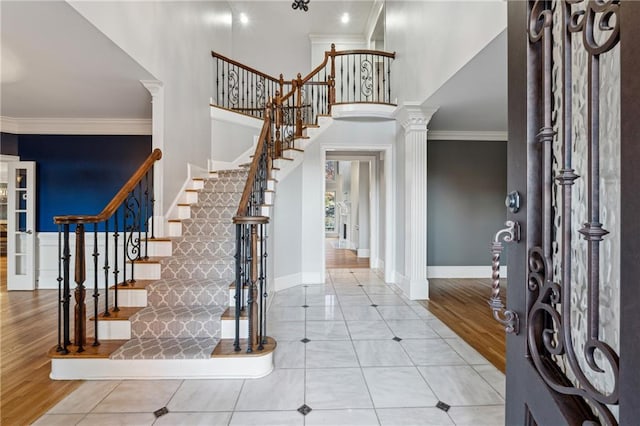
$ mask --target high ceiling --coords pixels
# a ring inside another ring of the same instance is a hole
[[[438,107],[438,111],[434,115],[429,125],[430,130],[481,131],[507,131],[507,38],[505,30],[492,41],[444,84],[426,101],[425,105]]]
[[[1,94],[0,115],[18,118],[151,118],[150,95],[138,80],[153,79],[151,75],[66,3],[60,1],[26,2],[2,0],[0,4],[1,22]]]
[[[151,118],[150,96],[139,80],[155,78],[64,1],[12,1],[0,0],[1,32],[0,116],[20,118]],[[506,36],[503,32],[427,100],[424,105],[440,106],[429,127],[434,130],[506,131]],[[233,15],[234,36],[240,49],[249,38],[243,31],[264,38],[266,33],[275,38],[267,42],[282,46],[283,56],[292,41],[309,43],[309,34],[364,35],[376,8],[375,1],[345,1],[311,0],[308,12],[293,10],[290,1],[231,1],[227,3]],[[246,14],[249,22],[245,29],[239,22],[240,13]],[[349,12],[350,22],[342,25],[340,17]],[[377,31],[384,34],[380,24]]]

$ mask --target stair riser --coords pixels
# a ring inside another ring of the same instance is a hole
[[[190,235],[196,236],[197,235],[214,236],[224,238],[232,236],[235,237],[235,225],[231,223],[203,222],[184,222],[182,225],[182,230],[181,235],[189,236]]]
[[[118,289],[118,306],[123,307],[147,307],[147,291],[144,289],[126,290]],[[109,290],[109,300],[113,303],[115,300],[115,290]]]
[[[99,339],[104,340],[127,340],[131,339],[131,325],[130,321],[126,320],[111,320],[107,321],[98,321],[98,333]]]
[[[240,179],[231,179],[209,180],[204,183],[203,192],[243,192],[246,181],[247,179],[244,178]]]
[[[230,207],[208,207],[192,206],[190,210],[191,218],[198,219],[226,219],[230,221],[235,215],[237,211],[238,206]]]
[[[132,321],[131,328],[131,337],[146,338],[214,338],[220,336],[220,318],[199,319],[195,318],[183,319],[173,319],[169,321],[166,319],[161,318],[155,321]]]
[[[235,275],[235,263],[218,263],[214,264],[208,263],[189,264],[179,263],[171,263],[163,266],[162,275],[165,278],[192,279],[228,279],[230,283]]]
[[[221,339],[235,339],[235,319],[222,319],[221,322]],[[247,338],[248,334],[248,319],[240,319],[240,338]]]
[[[153,306],[157,307],[168,306],[213,305],[225,306],[228,302],[227,291],[229,291],[223,287],[218,288],[196,289],[175,288],[163,289],[159,291],[152,289],[148,292],[147,300],[149,306]]]
[[[134,269],[134,275],[136,280],[156,280],[161,278],[161,263],[136,263]],[[128,268],[127,274],[130,273]]]
[[[147,240],[148,254],[149,257],[164,257],[172,255],[172,245],[173,247],[172,241],[161,241]]]
[[[173,251],[173,255],[178,256],[199,256],[222,257],[235,256],[235,242],[231,237],[227,240],[217,241],[189,241],[187,240],[178,242]]]
[[[177,211],[178,219],[187,219],[191,217],[191,207],[189,206],[178,206]]]
[[[207,192],[203,192],[198,195],[198,203],[204,204],[217,205],[238,206],[241,200],[242,192],[231,192],[221,193]]]

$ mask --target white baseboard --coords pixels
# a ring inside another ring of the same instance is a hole
[[[370,256],[370,249],[357,249],[357,257],[362,258],[369,258]]]
[[[324,278],[324,274],[321,272],[302,272],[302,284],[322,284],[325,282]]]
[[[302,283],[302,275],[303,274],[299,273],[292,274],[280,277],[276,277],[274,280],[274,291],[279,291],[294,287]]]
[[[491,279],[491,266],[427,266],[427,278],[484,278]],[[507,266],[501,266],[500,273],[501,278],[507,278]]]

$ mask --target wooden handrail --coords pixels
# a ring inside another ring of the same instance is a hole
[[[128,195],[151,168],[157,160],[162,159],[162,154],[161,150],[156,148],[130,178],[106,206],[99,215],[76,215],[54,216],[54,224],[78,224],[97,223],[102,222],[110,218],[127,198]]]
[[[353,50],[335,51],[333,56],[341,56],[353,54],[364,54],[376,56],[382,56],[387,57],[395,59],[396,52],[388,52],[376,50],[371,50],[361,49],[359,50]]]
[[[279,78],[276,78],[246,65],[217,53],[211,50],[212,57],[221,59],[233,65],[235,65],[245,69],[251,72],[273,81],[273,82],[278,83],[280,82]]]
[[[242,217],[246,216],[246,212],[251,195],[252,186],[258,171],[261,153],[268,138],[270,133],[271,122],[270,111],[270,106],[265,107],[265,117],[264,121],[253,158],[251,164],[238,209],[236,213],[236,217]],[[234,216],[234,224],[236,220]]]

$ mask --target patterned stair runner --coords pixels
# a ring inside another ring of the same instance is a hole
[[[220,338],[221,322],[220,317],[229,304],[229,284],[233,281],[235,272],[235,230],[232,222],[248,173],[244,170],[217,171],[217,177],[206,179],[203,187],[198,194],[198,203],[191,205],[191,218],[182,220],[182,236],[173,238],[172,256],[161,259],[161,279],[147,286],[147,307],[130,316],[132,339],[112,354],[111,359],[208,359]]]

